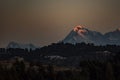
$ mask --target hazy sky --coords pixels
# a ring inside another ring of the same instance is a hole
[[[14,41],[22,43],[33,43],[33,44],[41,46],[50,44],[51,43],[56,42],[63,39],[73,28],[74,26],[79,24],[85,26],[89,29],[99,31],[103,33],[108,32],[120,27],[120,0],[0,0],[0,47],[5,47],[10,41]]]

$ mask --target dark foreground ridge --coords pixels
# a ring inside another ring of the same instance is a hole
[[[54,43],[52,44],[47,46],[41,47],[43,48],[29,49],[11,48],[6,48],[8,49],[2,48],[0,48],[0,60],[8,60],[17,56],[19,57],[23,57],[26,61],[36,61],[45,63],[49,63],[57,65],[72,66],[78,66],[79,62],[85,60],[97,60],[102,62],[112,59],[112,58],[120,53],[120,46],[116,45],[97,46],[91,43],[85,44],[87,43],[79,43],[75,44],[65,43],[67,44],[61,43]]]

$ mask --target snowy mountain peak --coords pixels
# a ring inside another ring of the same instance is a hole
[[[76,26],[75,26],[71,32],[64,38],[66,39],[63,39],[63,42],[66,43],[70,43],[74,44],[83,42],[88,43],[93,43],[97,45],[101,45],[112,44],[120,45],[120,28],[119,28],[114,31],[106,33],[104,35],[99,32],[90,30],[82,26],[78,25]]]

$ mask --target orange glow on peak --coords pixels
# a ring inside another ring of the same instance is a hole
[[[77,32],[82,29],[84,29],[84,27],[79,25],[78,25],[76,26],[75,26],[73,30],[76,32]]]

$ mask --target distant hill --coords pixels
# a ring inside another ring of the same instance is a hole
[[[38,48],[32,44],[22,44],[15,42],[11,41],[13,42],[10,42],[7,46],[7,48],[16,48],[27,49],[25,48],[29,49],[33,49]]]

